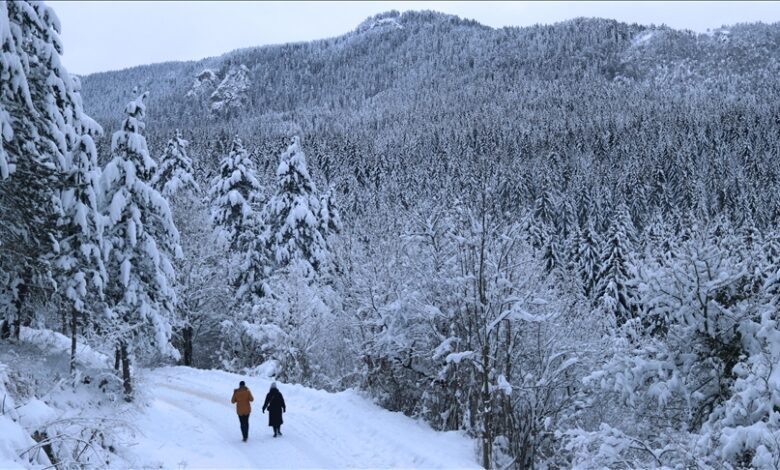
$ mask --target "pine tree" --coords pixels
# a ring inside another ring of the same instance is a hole
[[[130,355],[136,352],[149,354],[155,352],[177,357],[178,353],[171,345],[170,341],[176,298],[172,283],[175,277],[171,256],[181,256],[178,232],[173,222],[168,202],[148,183],[156,167],[143,136],[145,108],[144,101],[148,94],[144,93],[126,106],[127,117],[122,124],[122,129],[114,133],[112,140],[112,159],[103,171],[104,209],[107,220],[104,236],[106,247],[106,263],[110,281],[106,292],[111,312],[110,339],[115,342],[122,365],[122,374],[126,400],[132,400],[132,389]]]
[[[57,221],[63,211],[58,191],[66,184],[70,155],[81,144],[81,136],[87,132],[100,132],[99,126],[83,112],[78,81],[71,77],[61,63],[62,45],[59,38],[59,22],[52,9],[40,2],[16,1],[0,3],[0,42],[2,46],[0,57],[0,183],[0,202],[4,209],[5,221],[0,227],[0,245],[13,248],[0,250],[0,271],[4,272],[1,289],[9,293],[14,307],[7,309],[1,335],[10,336],[9,323],[13,325],[14,335],[18,337],[21,318],[33,314],[27,307],[31,295],[46,296],[53,291],[51,262],[58,237]]]
[[[307,262],[315,272],[319,272],[321,267],[328,262],[329,256],[320,218],[320,202],[316,187],[307,170],[305,153],[300,149],[300,139],[296,136],[290,146],[281,156],[277,172],[277,186],[275,194],[267,202],[263,211],[263,219],[264,230],[262,236],[272,260],[277,268],[284,267],[293,260],[301,260]]]
[[[551,191],[547,190],[543,190],[534,202],[533,215],[529,221],[528,229],[531,243],[534,247],[545,252],[549,252],[549,241],[555,230],[556,214],[556,210]]]
[[[213,205],[212,222],[219,239],[228,245],[231,250],[237,250],[242,242],[246,240],[245,233],[253,227],[255,214],[253,206],[262,200],[262,188],[255,175],[254,166],[240,139],[235,137],[232,143],[229,154],[223,159],[220,165],[219,175],[215,178],[209,193]]]
[[[261,238],[256,235],[254,230],[247,233],[246,240],[241,244],[244,248],[239,254],[239,265],[233,283],[235,290],[235,302],[239,309],[250,309],[269,293],[267,282],[270,272],[270,264],[266,252],[266,248]]]
[[[15,162],[20,157],[15,134],[21,130],[18,128],[21,123],[29,125],[27,117],[33,115],[34,109],[23,64],[24,64],[23,52],[17,46],[16,38],[11,32],[12,20],[18,19],[13,15],[9,15],[9,5],[4,1],[0,6],[0,48],[3,52],[0,56],[0,112],[0,179],[6,179],[15,169]],[[20,131],[30,133],[29,127]]]
[[[548,189],[543,189],[534,203],[534,217],[542,223],[548,225],[554,225],[557,217],[556,216],[557,212],[552,191]]]
[[[321,233],[323,233],[326,240],[326,242],[331,235],[341,233],[343,228],[340,213],[334,199],[334,191],[332,187],[320,198],[320,205],[319,216]]]
[[[183,139],[181,132],[177,129],[167,144],[150,184],[169,201],[175,226],[179,230],[183,256],[173,261],[177,277],[175,287],[178,301],[174,336],[175,342],[182,352],[182,363],[190,367],[193,363],[193,354],[195,338],[195,323],[202,319],[201,310],[203,295],[199,295],[205,279],[211,280],[209,288],[216,289],[222,285],[214,279],[214,254],[208,248],[208,235],[203,230],[204,216],[204,204],[200,195],[200,188],[194,179],[192,161],[188,154],[189,141]]]
[[[622,202],[615,212],[608,236],[602,252],[596,295],[606,312],[613,316],[618,326],[633,318],[636,310],[634,288],[628,285],[632,277],[630,271],[630,257],[633,252],[632,237],[634,230],[627,208]]]
[[[70,369],[71,375],[75,372],[78,320],[87,314],[86,303],[102,296],[103,290],[106,280],[106,273],[102,257],[102,225],[98,209],[96,193],[98,189],[100,174],[97,164],[97,152],[92,138],[88,135],[83,135],[80,140],[79,146],[72,155],[72,161],[68,161],[70,169],[67,176],[65,188],[60,196],[62,203],[62,213],[59,223],[59,229],[61,236],[56,264],[60,286],[65,296],[71,303],[71,346]]]
[[[312,376],[310,347],[316,343],[312,332],[323,318],[324,312],[330,311],[321,299],[328,296],[319,284],[321,271],[329,260],[326,239],[328,232],[340,230],[340,218],[334,207],[322,208],[316,188],[307,170],[305,154],[301,151],[298,137],[294,137],[291,145],[281,156],[277,174],[277,189],[263,209],[258,228],[262,233],[256,238],[250,230],[242,255],[236,295],[243,322],[227,322],[230,335],[247,339],[240,347],[240,362],[250,357],[255,361],[276,360],[283,376],[306,380]],[[239,346],[234,343],[231,347],[236,351]]]
[[[581,240],[579,245],[577,254],[578,262],[577,270],[581,279],[584,293],[588,298],[593,294],[599,279],[599,264],[601,260],[602,248],[599,237],[591,223],[587,224],[581,235]]]
[[[170,201],[179,193],[185,191],[196,191],[198,186],[193,177],[192,161],[187,152],[188,142],[182,138],[181,132],[177,129],[173,138],[168,141],[166,148],[155,173],[150,182],[154,188]]]
[[[559,241],[556,232],[552,231],[552,228],[548,227],[542,239],[542,260],[545,272],[549,274],[559,269],[564,267],[563,258],[562,254],[563,250]]]

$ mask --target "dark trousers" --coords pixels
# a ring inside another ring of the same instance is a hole
[[[248,437],[249,425],[249,414],[245,415],[240,415],[238,416],[240,423],[241,430],[243,438],[245,441]]]

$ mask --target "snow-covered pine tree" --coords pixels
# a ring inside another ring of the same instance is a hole
[[[577,269],[581,279],[584,293],[589,298],[593,294],[597,284],[602,251],[601,241],[592,224],[593,223],[587,222],[584,230],[582,231],[577,253],[578,264]]]
[[[83,113],[77,80],[73,79],[61,63],[62,46],[59,38],[60,24],[52,9],[40,2],[15,1],[0,3],[0,39],[2,46],[0,61],[0,180],[14,172],[14,177],[0,184],[0,199],[6,218],[0,229],[0,245],[13,246],[14,250],[0,250],[1,289],[10,294],[14,308],[6,309],[6,320],[3,324],[2,335],[8,336],[8,323],[13,323],[14,335],[18,336],[20,317],[33,315],[27,307],[32,294],[45,298],[54,288],[51,275],[51,260],[58,236],[56,222],[62,210],[58,194],[66,174],[68,156],[80,143],[80,137],[86,132],[99,131],[99,126]]]
[[[300,139],[295,135],[292,143],[282,155],[276,172],[277,180],[276,192],[265,205],[262,216],[263,226],[262,238],[265,242],[270,257],[277,268],[284,267],[293,260],[302,260],[308,263],[315,272],[320,272],[321,267],[329,261],[329,253],[320,218],[320,202],[315,184],[308,173],[305,154],[300,147]]]
[[[233,279],[234,288],[236,289],[235,296],[236,303],[240,305],[253,305],[268,293],[266,281],[270,273],[270,263],[268,259],[266,248],[262,240],[258,235],[260,227],[255,226],[255,228],[247,232],[244,236],[241,244],[243,248],[239,254],[239,266]]]
[[[607,239],[604,245],[599,266],[598,283],[596,287],[596,297],[606,312],[613,316],[618,326],[633,318],[636,310],[634,288],[629,285],[632,275],[630,271],[631,261],[630,257],[633,252],[633,239],[634,229],[626,204],[621,202],[614,212]]]
[[[188,142],[182,138],[181,132],[177,129],[174,135],[168,142],[164,153],[150,182],[154,188],[170,201],[178,194],[185,191],[196,191],[198,186],[193,177],[192,161],[187,152]]]
[[[320,198],[320,205],[319,216],[321,232],[326,243],[330,254],[330,261],[329,265],[332,271],[331,274],[341,273],[343,269],[341,262],[334,253],[338,248],[341,241],[336,237],[343,232],[343,225],[341,219],[341,215],[336,203],[334,187],[330,187]],[[336,278],[331,278],[325,282],[332,282]]]
[[[549,274],[564,267],[562,253],[563,249],[558,239],[557,231],[556,233],[553,228],[548,227],[548,230],[544,233],[542,249],[542,261],[544,266],[545,272]]]
[[[236,251],[245,239],[244,234],[253,227],[255,222],[255,212],[253,206],[262,200],[262,188],[255,175],[254,165],[248,153],[244,148],[240,139],[236,136],[233,140],[229,152],[221,162],[218,176],[214,180],[209,192],[213,207],[212,216],[212,223],[219,240],[225,243],[231,250]]]
[[[12,20],[17,20],[15,16],[9,15],[9,3],[4,1],[0,5],[0,48],[2,52],[0,56],[0,74],[3,78],[0,82],[0,179],[6,179],[14,171],[19,149],[16,145],[14,127],[18,127],[22,123],[30,124],[26,117],[33,115],[34,108],[28,87],[27,77],[24,68],[23,52],[17,48],[17,38],[13,35],[11,30]]]
[[[207,207],[202,199],[199,185],[195,181],[192,161],[188,154],[189,142],[183,138],[178,128],[169,140],[150,184],[169,201],[175,225],[180,232],[180,241],[184,256],[173,261],[177,277],[175,289],[177,294],[177,320],[174,331],[174,342],[182,354],[182,363],[189,366],[193,365],[194,347],[197,326],[201,326],[204,321],[203,310],[209,299],[223,295],[226,284],[221,268],[222,264],[216,261],[222,258],[210,248],[211,238],[208,233],[203,231],[204,223],[208,225]],[[204,289],[204,283],[210,287]]]
[[[75,373],[77,337],[79,318],[87,315],[86,305],[88,301],[101,297],[106,280],[106,273],[102,256],[102,223],[97,204],[97,193],[100,175],[100,170],[97,164],[97,151],[90,135],[82,135],[78,146],[70,156],[68,163],[69,169],[61,195],[62,213],[58,226],[60,233],[59,251],[55,264],[59,286],[68,301],[71,313],[70,322],[71,346],[70,369],[71,374]]]
[[[780,326],[778,322],[778,277],[777,273],[769,278],[758,300],[757,311],[747,313],[738,304],[728,309],[725,313],[729,314],[736,310],[739,314],[739,323],[734,329],[740,335],[736,337],[720,332],[717,342],[709,342],[718,346],[711,351],[712,356],[725,363],[724,381],[730,388],[721,392],[720,397],[728,397],[724,402],[713,400],[717,404],[702,427],[698,444],[702,451],[701,460],[711,459],[713,463],[727,462],[735,468],[750,468],[769,470],[780,468],[780,385],[777,378],[777,365],[780,361]]]
[[[236,280],[237,310],[243,320],[224,322],[230,336],[245,338],[240,344],[230,344],[231,349],[244,351],[239,358],[244,366],[254,366],[260,361],[275,359],[280,368],[277,372],[282,376],[304,381],[310,380],[315,369],[312,365],[313,331],[307,325],[318,325],[332,311],[333,295],[331,288],[321,285],[321,274],[331,260],[326,239],[328,234],[340,230],[340,218],[329,197],[330,206],[323,211],[316,188],[307,170],[306,158],[300,147],[299,137],[294,137],[292,143],[281,156],[277,174],[277,187],[274,194],[265,205],[257,229],[262,233],[256,238],[250,230],[243,244],[246,248],[241,255],[239,274]]]
[[[133,391],[130,364],[131,354],[142,353],[147,355],[157,353],[178,357],[178,353],[171,345],[171,324],[173,320],[176,298],[172,282],[176,278],[170,257],[181,255],[178,232],[174,224],[168,203],[164,197],[148,183],[156,166],[149,154],[146,141],[141,133],[144,129],[145,99],[149,94],[145,93],[128,104],[125,110],[127,115],[120,130],[114,133],[112,140],[112,158],[103,172],[104,211],[107,219],[107,225],[104,233],[106,266],[109,276],[106,292],[110,310],[109,338],[116,346],[122,365],[122,375],[126,400],[132,400]]]
[[[321,232],[327,241],[331,235],[341,233],[343,228],[340,213],[334,199],[334,190],[331,186],[320,199],[320,206],[319,215]]]
[[[547,189],[543,189],[535,200],[533,208],[533,214],[529,221],[528,230],[531,244],[536,248],[543,251],[546,249],[546,245],[550,237],[549,235],[554,232],[556,219],[556,210],[553,193]]]
[[[266,260],[265,245],[260,238],[259,215],[255,207],[263,201],[263,189],[255,175],[255,166],[237,135],[232,141],[229,152],[221,161],[219,175],[214,179],[209,193],[212,201],[212,223],[217,240],[228,247],[228,277],[233,293],[230,317],[223,320],[220,326],[222,339],[219,352],[223,366],[235,370],[247,366],[254,366],[265,357],[266,340],[254,341],[260,335],[258,322],[254,315],[259,300],[267,294],[267,281],[269,264]]]

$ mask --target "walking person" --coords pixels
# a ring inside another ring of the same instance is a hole
[[[263,414],[267,408],[269,411],[269,424],[274,430],[274,437],[281,436],[282,434],[280,430],[281,425],[283,424],[282,413],[286,411],[286,407],[282,393],[278,390],[276,382],[273,382],[267,395],[263,407]]]
[[[248,438],[249,424],[249,418],[251,411],[251,402],[254,400],[250,390],[246,386],[244,381],[240,381],[239,388],[235,389],[232,396],[231,403],[236,404],[236,410],[240,422],[240,426],[244,442],[246,442]]]

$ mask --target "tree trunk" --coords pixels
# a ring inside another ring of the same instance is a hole
[[[21,320],[18,316],[13,320],[12,336],[18,341],[20,340]]]
[[[16,306],[16,315],[13,322],[12,334],[17,341],[20,339],[20,332],[22,323],[23,307],[27,299],[28,289],[26,283],[21,283],[17,288],[17,297],[15,302]],[[29,322],[27,322],[25,326],[29,326]]]
[[[71,377],[75,375],[76,352],[77,342],[78,311],[75,307],[72,309],[71,324],[71,344],[70,367],[70,371]]]
[[[64,309],[60,309],[61,315],[61,333],[66,336],[67,336],[71,325],[70,324],[68,314]]]
[[[485,469],[490,469],[492,448],[492,428],[491,417],[492,411],[491,409],[488,372],[489,363],[487,345],[485,344],[482,349],[482,368],[483,366],[482,377],[481,409],[483,428],[483,455],[482,464]]]
[[[482,406],[480,411],[482,415],[482,466],[488,469],[490,468],[491,454],[493,450],[493,435],[492,423],[490,418],[493,412],[490,408],[490,384],[489,373],[490,361],[487,343],[487,337],[490,335],[485,335],[486,339],[482,346],[482,391],[481,396]]]
[[[193,330],[192,326],[188,325],[184,327],[182,334],[183,340],[183,365],[188,366],[192,366],[192,362],[193,344],[192,340],[193,338]]]
[[[120,346],[122,365],[122,374],[124,389],[125,401],[131,402],[133,398],[133,392],[130,369],[130,362],[127,345],[126,343],[122,342]]]
[[[25,291],[20,285],[19,290],[15,301],[14,302],[14,307],[16,307],[16,314],[11,321],[11,336],[18,341],[21,334],[22,328],[22,297]]]
[[[118,345],[115,350],[115,361],[114,368],[117,373],[120,369],[121,361],[120,349]]]

